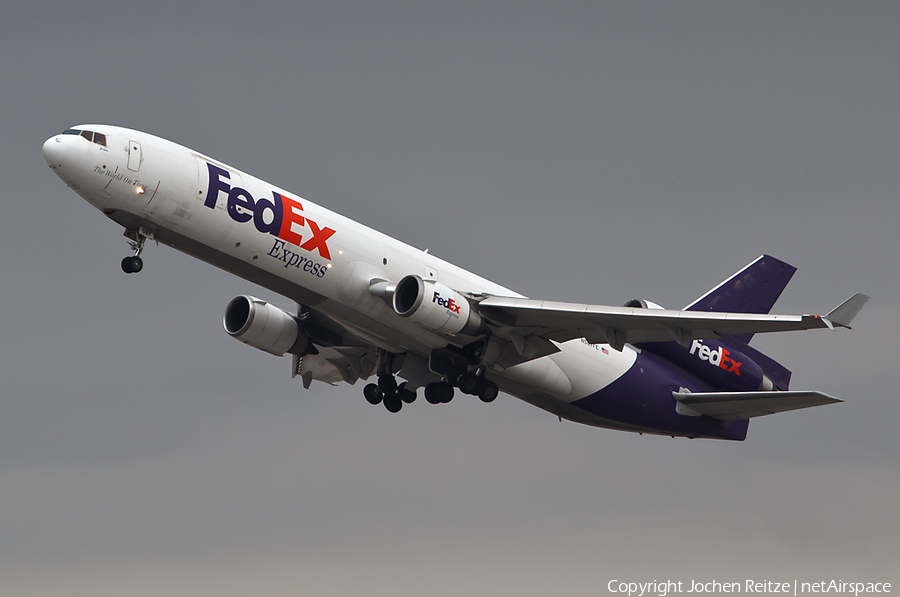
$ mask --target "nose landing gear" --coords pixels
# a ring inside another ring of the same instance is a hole
[[[136,256],[126,257],[122,260],[121,265],[123,272],[128,273],[136,273],[142,271],[143,263],[141,257],[134,255]]]
[[[132,230],[125,230],[125,236],[129,238],[129,244],[134,252],[133,256],[126,257],[122,260],[121,265],[122,271],[128,274],[141,272],[143,266],[143,262],[140,256],[144,246],[147,237],[138,231]]]

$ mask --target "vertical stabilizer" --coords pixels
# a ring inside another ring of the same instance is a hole
[[[796,268],[778,259],[768,255],[763,255],[686,307],[684,310],[768,314],[796,271]],[[754,334],[744,334],[734,337],[748,343]]]

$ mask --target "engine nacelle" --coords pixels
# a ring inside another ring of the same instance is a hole
[[[483,322],[482,318],[472,307],[465,297],[443,284],[430,280],[423,280],[420,276],[413,274],[404,277],[397,284],[392,296],[392,304],[396,313],[431,330],[445,333],[475,335],[480,332]]]
[[[627,302],[623,307],[634,308],[655,309],[660,310],[664,310],[664,308],[658,304],[644,299],[632,299]]]
[[[227,306],[223,319],[223,324],[226,332],[233,337],[253,347],[278,356],[288,353],[302,355],[307,353],[311,345],[308,336],[301,330],[297,320],[293,315],[260,299],[250,296],[242,295],[233,299]]]
[[[770,391],[776,389],[771,379],[765,375],[761,367],[748,356],[736,349],[735,345],[728,343],[729,348],[717,339],[699,339],[692,341],[687,350],[673,342],[663,342],[640,344],[641,348],[663,357],[704,381],[723,391]],[[642,299],[632,299],[623,306],[630,308],[665,309],[658,304]]]

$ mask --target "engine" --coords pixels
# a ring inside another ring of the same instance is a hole
[[[392,296],[392,305],[396,313],[431,330],[445,333],[475,335],[479,333],[483,326],[483,320],[465,297],[447,286],[432,280],[424,280],[420,276],[412,274],[404,277],[397,284]]]
[[[625,303],[624,307],[633,308],[656,309],[661,311],[665,308],[653,302],[643,299],[633,299]]]
[[[673,342],[646,343],[638,345],[643,349],[663,357],[722,391],[770,391],[776,389],[772,381],[755,361],[739,350],[741,346],[739,342],[713,339],[700,339],[692,341],[687,350]],[[632,299],[623,306],[630,308],[665,309],[658,304],[642,299]]]
[[[242,295],[233,299],[226,308],[223,320],[225,331],[233,337],[253,347],[278,356],[288,353],[301,355],[307,354],[311,346],[309,338],[301,329],[295,316],[260,299],[250,296]]]

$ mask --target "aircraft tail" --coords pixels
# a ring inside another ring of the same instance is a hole
[[[785,391],[789,390],[792,372],[772,358],[757,350],[735,336],[723,337],[723,342],[735,350],[742,353],[748,357],[759,366],[762,371],[773,383],[778,390]]]
[[[768,314],[796,271],[795,267],[769,255],[763,255],[687,306],[684,310]],[[741,334],[733,337],[747,344],[754,334]]]
[[[719,340],[705,341],[711,351],[724,350],[744,364],[744,376],[724,375],[722,368],[710,368],[696,357],[695,351],[686,351],[675,343],[662,343],[647,345],[649,349],[721,388],[730,390],[755,391],[760,379],[767,378],[777,390],[788,391],[792,373],[778,362],[748,345],[754,334],[743,334],[733,336],[722,336]],[[763,255],[687,306],[684,310],[768,314],[796,271],[795,267],[769,255]],[[755,373],[750,373],[753,366]]]

